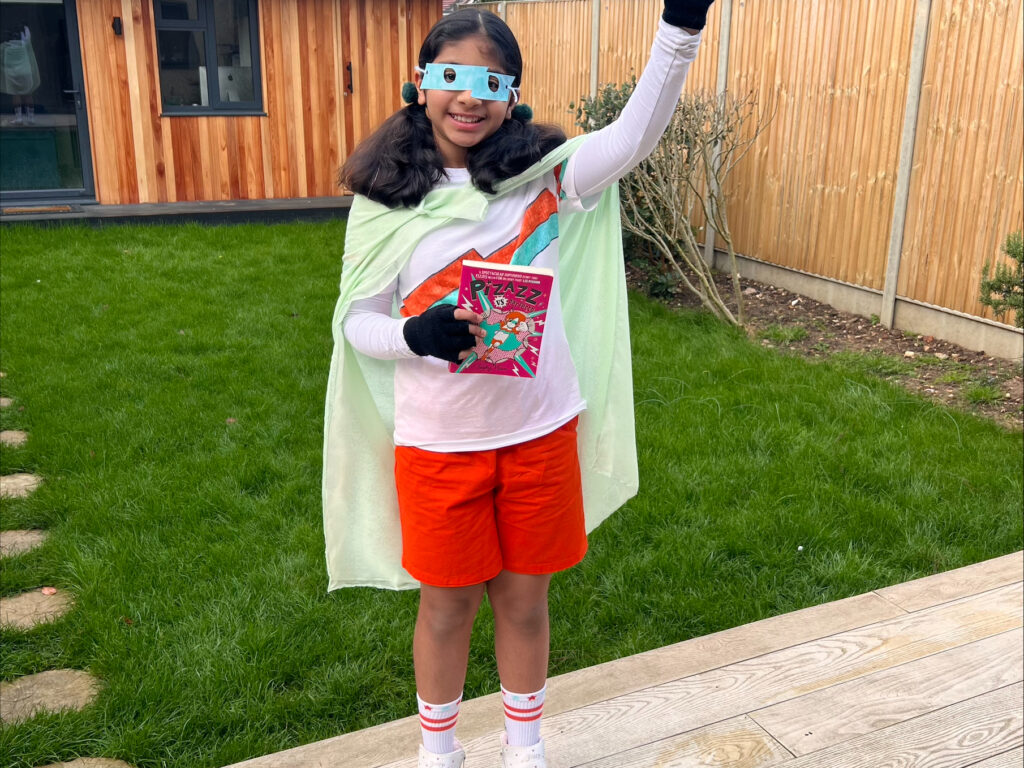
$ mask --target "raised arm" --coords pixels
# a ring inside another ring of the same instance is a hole
[[[563,187],[568,197],[581,199],[587,208],[587,198],[592,198],[622,177],[652,152],[667,127],[677,103],[691,63],[696,56],[710,3],[706,0],[666,0],[665,9],[656,34],[649,59],[633,93],[616,121],[588,137],[567,164]]]

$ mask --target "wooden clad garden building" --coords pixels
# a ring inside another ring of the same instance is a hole
[[[120,204],[334,196],[340,194],[336,181],[338,167],[357,142],[401,104],[399,86],[410,75],[421,40],[441,14],[441,0],[30,0],[21,2],[1,1],[0,6],[0,189],[4,202],[75,200]]]

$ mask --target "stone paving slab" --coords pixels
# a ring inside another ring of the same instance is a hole
[[[108,758],[78,758],[72,761],[55,763],[44,766],[41,768],[133,768],[131,765],[122,761]]]
[[[36,489],[41,483],[41,478],[32,474],[22,473],[0,476],[0,498],[22,498],[26,497]]]
[[[0,408],[5,408],[10,407],[13,403],[13,399],[6,397],[0,397]]]
[[[27,442],[28,436],[26,432],[19,430],[4,430],[0,432],[0,443],[9,447],[21,447]]]
[[[21,722],[39,712],[83,709],[94,700],[99,691],[99,682],[86,672],[78,670],[52,670],[23,677],[8,683],[0,683],[0,721],[7,723]]]
[[[32,550],[42,545],[48,537],[48,532],[41,530],[9,530],[0,532],[0,557],[12,557]]]
[[[68,592],[61,590],[51,594],[44,594],[42,590],[34,590],[12,597],[0,598],[0,624],[24,630],[30,629],[40,624],[55,620],[68,612],[73,606],[73,600]]]

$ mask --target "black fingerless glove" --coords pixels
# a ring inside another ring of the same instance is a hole
[[[677,27],[698,30],[702,30],[706,24],[707,11],[714,0],[665,0],[665,7],[662,18],[667,23]]]
[[[476,337],[469,332],[469,321],[454,319],[455,305],[446,304],[433,307],[422,314],[409,319],[403,327],[403,335],[410,349],[419,356],[433,356],[454,363],[459,363],[459,352],[475,346]]]

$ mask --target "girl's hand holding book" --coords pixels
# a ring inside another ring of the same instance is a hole
[[[479,314],[447,304],[433,307],[420,315],[410,318],[403,327],[403,335],[412,352],[420,356],[433,356],[452,363],[457,363],[465,359],[476,342],[476,338],[485,336],[485,332],[479,325],[483,318]]]
[[[664,7],[663,20],[668,24],[694,32],[702,30],[706,24],[707,11],[714,0],[665,0]]]

